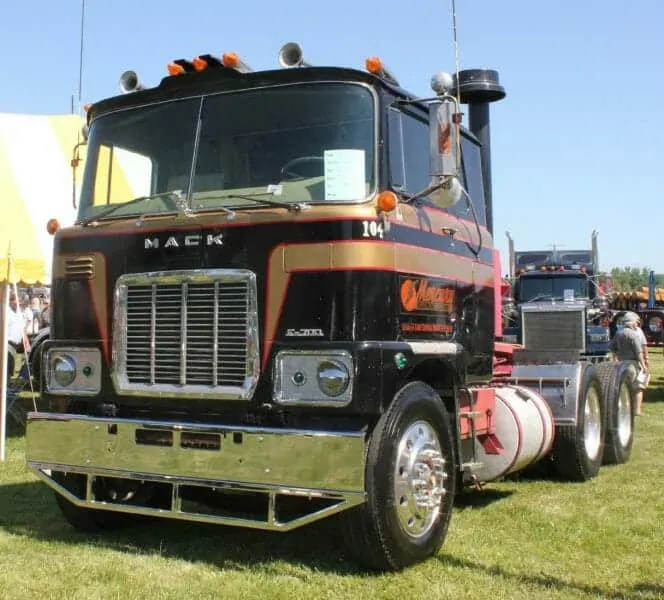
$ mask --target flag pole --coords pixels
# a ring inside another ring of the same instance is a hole
[[[0,434],[0,462],[5,462],[7,415],[7,398],[8,376],[7,370],[8,366],[7,362],[8,348],[8,320],[10,285],[10,277],[12,258],[11,240],[8,245],[7,262],[7,271],[2,291],[2,303],[0,307],[0,322],[2,325],[0,328]]]

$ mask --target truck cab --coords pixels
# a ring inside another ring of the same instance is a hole
[[[358,527],[368,526],[366,561],[380,568],[401,568],[431,554],[442,542],[457,485],[477,468],[473,447],[478,435],[494,435],[488,415],[493,395],[470,388],[492,378],[495,310],[491,204],[484,173],[489,103],[505,97],[494,71],[474,70],[432,79],[433,97],[421,99],[404,90],[378,57],[369,58],[363,69],[306,65],[298,44],[286,44],[279,53],[280,68],[254,72],[235,52],[173,60],[160,84],[146,88],[132,70],[120,77],[121,94],[93,104],[87,112],[87,145],[77,223],[54,234],[51,338],[44,345],[40,410],[30,415],[26,431],[28,464],[54,490],[63,514],[76,528],[108,528],[130,513],[285,531],[343,511],[353,540]],[[372,494],[382,494],[387,480],[399,499],[388,515],[373,509]],[[481,128],[462,128],[459,102],[468,103]],[[467,416],[479,397],[487,406],[472,428]],[[389,519],[393,538],[381,541],[381,524],[366,519]]]
[[[597,233],[593,232],[593,250],[577,250],[563,251],[558,249],[514,252],[511,247],[511,259],[512,303],[504,312],[503,341],[521,344],[528,350],[577,351],[582,357],[600,359],[607,355],[609,342],[609,317],[608,302],[596,282],[597,268],[596,241]]]

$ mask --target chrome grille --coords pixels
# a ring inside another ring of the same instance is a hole
[[[116,286],[113,370],[116,390],[124,394],[212,397],[228,399],[247,399],[253,394],[258,376],[258,342],[255,274],[242,270],[212,270],[208,271],[185,271],[128,275],[120,278]]]
[[[528,311],[524,308],[522,315],[522,336],[524,348],[531,350],[585,350],[586,329],[585,320],[585,309],[575,310],[536,310]]]

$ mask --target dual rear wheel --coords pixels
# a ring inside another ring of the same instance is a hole
[[[634,435],[634,405],[631,390],[633,375],[628,362],[607,362],[596,365],[589,364],[583,365],[579,383],[576,421],[576,425],[558,425],[556,429],[556,438],[552,455],[554,468],[557,474],[565,479],[573,481],[586,481],[596,476],[602,464],[621,464],[628,461],[631,453]]]

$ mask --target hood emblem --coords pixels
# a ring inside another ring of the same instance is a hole
[[[173,235],[166,237],[152,237],[148,236],[144,238],[144,250],[150,250],[165,248],[175,248],[198,247],[203,245],[208,247],[215,246],[223,246],[223,233],[215,234],[197,234]]]

